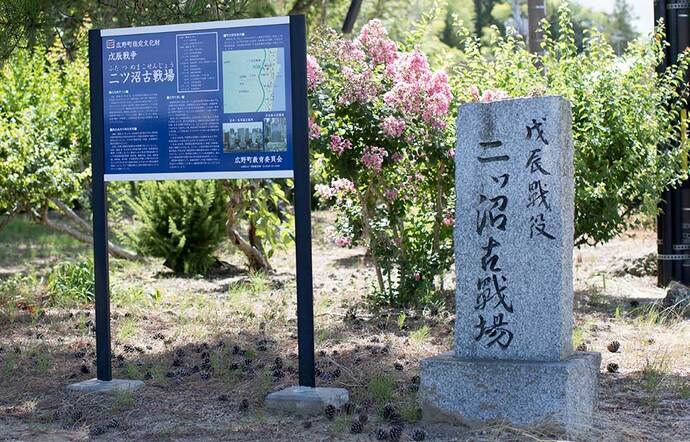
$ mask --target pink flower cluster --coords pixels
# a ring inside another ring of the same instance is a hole
[[[344,87],[341,95],[338,100],[339,104],[345,106],[355,102],[365,104],[374,100],[378,93],[379,87],[373,78],[373,71],[367,66],[363,67],[361,72],[357,72],[349,66],[344,66],[341,71],[344,78]]]
[[[392,116],[388,116],[381,121],[380,126],[384,134],[389,137],[394,138],[401,136],[405,128],[405,121],[401,119],[396,118]]]
[[[390,201],[394,201],[397,197],[398,195],[398,191],[394,189],[388,189],[384,191],[384,197]]]
[[[472,85],[469,90],[473,102],[489,103],[490,102],[501,100],[509,98],[508,94],[506,92],[499,90],[485,90],[483,94],[480,95],[480,91],[476,85]]]
[[[307,84],[308,90],[313,91],[317,86],[323,82],[324,78],[324,74],[315,57],[307,54]]]
[[[349,140],[338,135],[331,135],[330,140],[329,149],[339,156],[342,155],[344,151],[352,148],[352,142]]]
[[[334,241],[337,246],[342,247],[348,247],[352,245],[352,240],[349,238],[341,236],[337,237],[336,237]]]
[[[316,193],[321,199],[326,200],[330,199],[333,195],[333,191],[331,187],[329,185],[323,184],[316,184],[315,187],[315,191]]]
[[[384,95],[384,100],[387,105],[403,114],[421,118],[426,123],[443,130],[447,124],[446,119],[453,96],[448,81],[447,75],[443,72],[433,72],[430,68],[426,56],[416,49],[410,53],[403,53],[387,71],[392,77],[394,84],[393,88]]]
[[[346,178],[340,178],[332,181],[330,185],[324,184],[319,184],[315,185],[315,192],[320,198],[324,200],[328,200],[332,197],[355,191],[354,183]]]
[[[388,152],[384,148],[372,146],[367,146],[362,155],[361,160],[364,165],[372,170],[377,173],[381,171],[384,159],[384,158],[388,156]]]
[[[310,140],[315,140],[320,138],[321,134],[321,129],[320,127],[313,118],[309,117],[308,122],[308,136]]]
[[[332,180],[331,187],[335,193],[346,193],[355,191],[354,183],[346,178],[338,178],[340,179]]]
[[[359,35],[354,41],[354,45],[357,49],[362,48],[364,52],[371,60],[375,64],[389,64],[394,62],[398,56],[398,50],[397,46],[393,41],[389,39],[387,31],[380,20],[374,19],[367,23],[362,29]]]

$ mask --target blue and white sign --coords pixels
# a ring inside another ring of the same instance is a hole
[[[105,181],[180,179],[293,177],[293,147],[289,17],[271,18],[102,30]]]

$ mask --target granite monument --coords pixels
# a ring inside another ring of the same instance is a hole
[[[572,338],[573,320],[572,256],[574,227],[573,147],[570,104],[561,97],[550,96],[467,104],[460,108],[457,124],[455,257],[456,267],[456,329],[454,351],[422,361],[420,396],[425,419],[448,420],[467,425],[482,424],[499,421],[519,426],[552,425],[569,433],[585,430],[589,426],[596,404],[600,358],[599,353],[573,352]]]

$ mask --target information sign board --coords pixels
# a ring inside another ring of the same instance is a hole
[[[105,181],[165,179],[293,177],[293,161],[292,102],[289,17],[269,18],[101,30],[102,55],[105,175]]]

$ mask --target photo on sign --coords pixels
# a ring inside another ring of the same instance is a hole
[[[272,151],[274,152],[287,150],[287,122],[285,117],[266,117],[263,121],[264,147],[266,151]]]
[[[248,151],[264,151],[264,124],[260,121],[251,121],[253,122],[231,123],[223,123],[223,149],[225,153]]]

